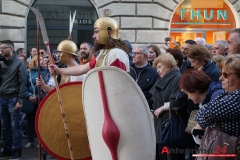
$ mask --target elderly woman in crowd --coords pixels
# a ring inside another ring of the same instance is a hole
[[[153,65],[157,70],[159,77],[155,84],[151,89],[150,92],[152,94],[154,105],[153,103],[154,115],[154,123],[156,135],[157,151],[156,150],[157,157],[158,157],[162,160],[166,160],[170,157],[165,154],[161,154],[162,150],[164,146],[165,145],[161,144],[160,136],[162,129],[162,122],[168,118],[169,116],[169,106],[171,111],[172,109],[172,105],[170,104],[170,100],[175,98],[178,92],[178,83],[181,76],[180,70],[179,70],[177,66],[176,61],[172,55],[170,54],[163,54],[159,56],[154,60]],[[184,160],[184,154],[170,154],[171,160]],[[185,116],[180,113],[180,115],[184,117]]]
[[[199,106],[198,108],[205,104],[209,102],[213,99],[217,97],[219,94],[223,92],[222,86],[220,82],[211,82],[211,78],[202,71],[201,70],[189,69],[182,75],[182,76],[179,83],[180,89],[184,90],[184,93],[188,95],[188,98],[192,100],[194,104],[198,105]]]
[[[240,55],[233,55],[226,58],[223,62],[222,71],[222,75],[220,78],[224,92],[218,94],[216,98],[213,99],[208,103],[200,107],[198,111],[196,119],[198,124],[194,129],[204,129],[209,126],[214,129],[217,123],[220,123],[220,130],[226,133],[231,136],[234,136],[240,138],[240,116],[239,112],[240,108],[239,102],[240,96]],[[194,76],[192,73],[187,73],[182,76],[180,82],[180,86],[188,96],[195,103],[201,103],[205,97],[207,89],[210,83],[210,79],[203,75],[199,73]],[[201,140],[195,136],[195,142],[200,144]]]
[[[209,59],[211,58],[208,50],[204,46],[200,45],[191,45],[186,53],[187,57],[188,57],[190,62],[191,62],[191,66],[195,69],[201,70],[205,72],[212,80],[213,82],[217,82],[219,81],[220,73],[220,69],[215,65],[216,64]]]
[[[202,71],[201,70],[189,69],[181,76],[179,84],[180,89],[182,89],[184,93],[188,95],[188,98],[192,100],[195,104],[200,104],[201,107],[202,105],[202,103],[205,98],[211,82],[211,78]]]
[[[192,67],[196,70],[200,70],[204,72],[211,78],[212,82],[219,82],[220,73],[220,69],[217,67],[215,63],[210,60],[210,56],[209,52],[206,48],[206,47],[202,45],[197,44],[195,45],[191,45],[186,52],[186,56],[187,56],[190,62]],[[199,109],[199,104],[194,104],[194,103],[190,98],[187,105],[189,117],[191,113],[191,112]],[[187,149],[194,149],[199,146],[194,142],[194,141],[192,137],[189,137]],[[191,160],[195,159],[194,157],[190,157],[192,156],[191,152],[189,155]]]
[[[150,54],[148,58],[148,61],[151,66],[155,58],[159,56],[161,53],[159,47],[156,45],[150,45],[149,47],[148,45],[148,49],[150,53]]]
[[[223,62],[222,71],[222,75],[220,78],[221,84],[222,82],[222,87],[225,91],[216,98],[209,103],[207,104],[203,107],[199,109],[196,120],[200,127],[196,127],[198,128],[202,128],[204,129],[209,126],[212,128],[216,128],[216,123],[220,123],[220,130],[230,135],[230,136],[234,136],[240,138],[240,102],[240,55],[233,55],[226,58]]]

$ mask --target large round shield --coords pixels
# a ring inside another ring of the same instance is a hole
[[[107,67],[98,67],[88,72],[83,83],[83,99],[84,110],[91,153],[94,160],[111,160],[115,159],[122,160],[155,160],[156,144],[155,134],[152,115],[146,100],[141,90],[137,84],[127,73],[120,69],[115,67],[105,66]]]
[[[43,99],[38,108],[36,116],[36,132],[39,140],[42,145],[46,151],[56,158],[64,160],[67,159],[71,159],[69,150],[61,112],[57,94],[56,89],[54,89]],[[62,99],[63,106],[65,111],[66,118],[71,142],[73,150],[74,158],[80,160],[91,160],[91,153],[90,153],[88,140],[85,121],[82,104],[82,82],[70,82],[59,86]]]

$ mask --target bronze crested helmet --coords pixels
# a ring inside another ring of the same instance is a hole
[[[100,44],[105,44],[107,43],[109,39],[108,30],[111,30],[111,34],[110,37],[114,38],[112,39],[117,39],[118,37],[118,33],[119,27],[117,21],[112,18],[108,17],[103,17],[98,19],[97,19],[94,25],[94,29],[98,28],[99,29],[99,33],[98,42]]]

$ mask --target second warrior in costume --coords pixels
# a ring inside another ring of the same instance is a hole
[[[37,130],[37,134],[44,149],[53,156],[58,159],[69,159],[70,157],[66,143],[65,134],[62,124],[61,113],[57,104],[57,92],[53,90],[54,88],[44,83],[43,78],[41,78],[36,80],[38,86],[40,86],[46,92],[50,92],[46,98],[42,102],[38,109],[36,121]],[[68,123],[69,134],[71,139],[71,143],[73,150],[74,155],[76,159],[87,160],[91,160],[91,154],[88,148],[89,145],[87,135],[86,126],[85,124],[82,103],[79,97],[81,97],[81,82],[84,76],[71,76],[61,75],[60,88],[62,103],[64,107],[65,115],[67,119]],[[78,66],[80,65],[76,62],[77,54],[78,50],[76,45],[70,38],[67,40],[65,40],[58,44],[57,50],[59,54],[59,62],[66,65],[67,67]],[[47,119],[47,124],[43,125],[46,121]],[[76,82],[74,83],[66,83],[68,82]],[[73,90],[77,88],[77,91]],[[68,96],[71,95],[71,98]],[[54,118],[51,116],[54,115]],[[75,93],[72,95],[70,94]]]
[[[100,53],[98,57],[90,62],[84,65],[77,66],[66,68],[59,68],[55,65],[50,65],[49,69],[51,73],[55,72],[56,74],[71,75],[80,75],[86,73],[91,69],[95,67],[106,66],[114,66],[122,69],[125,71],[129,72],[129,60],[128,55],[129,51],[127,46],[123,40],[117,39],[118,37],[118,26],[117,22],[113,19],[109,17],[103,17],[98,19],[97,19],[94,25],[94,33],[93,37],[95,41],[94,50],[94,52],[100,51]]]
[[[68,67],[79,66],[79,65],[76,61],[78,48],[77,47],[77,46],[72,40],[68,39],[69,40],[64,40],[58,44],[57,50],[59,55],[59,61],[60,63],[65,65]],[[68,82],[83,81],[84,75],[72,76],[61,75],[60,85]],[[52,87],[44,83],[43,79],[41,77],[39,81],[37,78],[37,85],[39,85],[43,88],[45,92],[49,92],[55,88],[56,87]]]

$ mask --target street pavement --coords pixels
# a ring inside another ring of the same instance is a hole
[[[27,138],[23,137],[22,147],[23,146],[22,152],[22,156],[21,160],[39,160],[38,154],[38,150],[39,149],[35,148],[24,149],[24,146],[27,142]],[[48,154],[46,158],[46,160],[56,160],[55,158]],[[37,146],[37,142],[38,142],[37,138],[35,138],[35,146]],[[6,160],[10,158],[8,158],[0,158],[0,160]],[[44,151],[42,150],[42,152],[46,152]],[[43,157],[42,160],[44,160]]]

